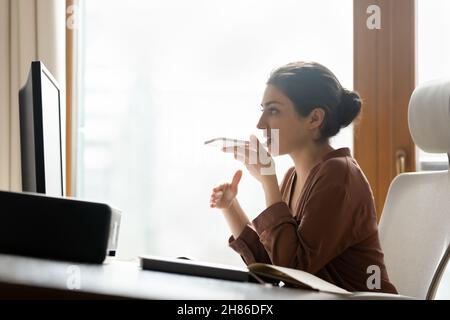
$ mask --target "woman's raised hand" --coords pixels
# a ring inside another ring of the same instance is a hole
[[[210,208],[228,209],[231,205],[236,197],[238,192],[238,185],[241,179],[243,172],[239,169],[234,175],[231,183],[226,183],[214,188],[211,195],[210,204]]]
[[[228,153],[234,153],[234,158],[242,162],[253,177],[254,177],[260,182],[264,184],[267,180],[272,178],[276,176],[275,167],[275,163],[271,155],[267,151],[264,147],[259,141],[256,136],[252,135],[250,137],[250,144],[245,146],[241,146],[235,147],[236,146],[222,148],[222,151]]]

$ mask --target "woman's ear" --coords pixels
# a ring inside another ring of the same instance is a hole
[[[320,128],[322,125],[324,121],[325,117],[325,110],[322,108],[315,108],[310,112],[308,124],[309,124],[309,128],[312,129]]]

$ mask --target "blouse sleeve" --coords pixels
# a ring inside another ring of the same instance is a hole
[[[286,203],[282,202],[276,203],[266,209],[252,222],[258,236],[273,264],[285,267],[300,269],[315,274],[333,259],[345,250],[353,242],[352,229],[353,223],[352,210],[348,207],[349,201],[349,196],[344,183],[335,182],[323,175],[317,180],[310,197],[305,204],[301,220],[297,221],[292,215]]]
[[[229,246],[235,251],[240,254],[242,259],[247,265],[258,262],[271,264],[270,258],[265,248],[261,242],[258,235],[254,229],[252,225],[247,225],[236,240],[232,235],[229,239]]]
[[[233,236],[230,236],[229,241],[229,246],[235,251],[240,254],[242,259],[247,265],[258,262],[272,264],[271,258],[268,254],[264,245],[260,240],[259,236],[254,227],[253,224],[248,224],[236,240]],[[291,167],[286,173],[280,185],[280,189],[282,193],[286,187],[288,177],[294,168],[295,167]]]

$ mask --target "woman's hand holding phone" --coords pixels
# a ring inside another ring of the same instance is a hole
[[[245,142],[238,145],[230,146],[221,148],[223,152],[234,154],[234,158],[242,162],[253,177],[262,183],[266,200],[267,207],[282,200],[281,193],[278,185],[278,181],[275,169],[275,163],[272,157],[260,142],[256,136],[251,135],[249,144],[245,141],[233,139],[228,139],[222,138],[210,140],[209,143],[220,143],[224,141],[238,141]],[[232,184],[227,183],[223,184],[218,187],[213,189],[213,193],[211,196],[211,208],[220,208],[226,211],[233,211],[233,207],[239,207],[236,199],[237,191],[237,187],[242,176],[242,171],[239,171],[234,175]],[[243,212],[235,216],[247,217]],[[236,225],[233,221],[230,225]],[[239,221],[238,226],[243,224]],[[237,211],[241,212],[242,208]],[[232,216],[228,214],[226,216]]]
[[[249,142],[240,140],[221,138],[211,140],[204,143],[212,145],[219,143],[234,141],[234,144],[237,140],[239,145],[229,146],[222,147],[222,151],[234,153],[234,157],[244,163],[247,169],[257,180],[261,182],[264,189],[267,207],[282,200],[275,171],[275,164],[271,156],[260,143],[256,137],[252,135]],[[210,208],[221,208],[234,237],[237,238],[250,222],[247,216],[240,206],[236,198],[238,191],[238,186],[243,173],[239,169],[234,175],[231,183],[225,183],[213,189],[210,201]]]
[[[250,137],[250,143],[239,146],[231,146],[222,148],[223,152],[234,154],[234,158],[242,162],[246,167],[250,174],[263,184],[265,184],[269,181],[272,182],[273,178],[276,178],[275,163],[271,156],[259,141],[256,136],[252,135]]]
[[[267,207],[275,203],[282,201],[282,198],[277,179],[275,167],[275,163],[272,157],[269,153],[259,141],[256,136],[251,135],[249,144],[244,146],[223,148],[222,151],[232,153],[234,154],[234,158],[242,162],[253,177],[257,179],[262,185],[265,195]]]

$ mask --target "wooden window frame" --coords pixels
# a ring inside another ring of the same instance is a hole
[[[72,12],[68,9],[77,4],[77,0],[66,0],[66,25],[65,29],[66,43],[66,196],[74,196],[73,183],[73,177],[74,173],[73,168],[73,158],[72,160],[73,152],[73,132],[74,108],[73,103],[74,99],[74,78],[75,74],[74,53],[74,30],[68,27],[67,22],[71,17]]]
[[[363,101],[363,109],[359,124],[355,126],[354,139],[354,154],[355,158],[364,172],[372,188],[376,206],[378,220],[380,219],[388,190],[392,181],[400,172],[416,171],[416,148],[409,131],[407,116],[409,100],[416,84],[416,0],[354,0],[354,88],[361,94]],[[368,29],[367,20],[372,12],[367,8],[372,5],[380,7],[381,17],[381,29]],[[399,152],[404,152],[405,157],[404,170],[401,170],[401,159]]]

